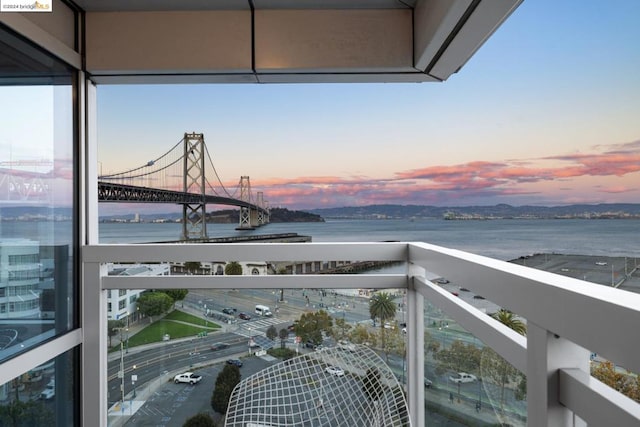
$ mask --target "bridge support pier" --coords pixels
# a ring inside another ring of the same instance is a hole
[[[235,230],[251,230],[255,229],[255,221],[252,220],[252,209],[248,206],[240,206],[239,225]],[[241,176],[240,183],[240,200],[250,205],[251,201],[250,188],[250,183],[249,176]]]
[[[184,167],[183,190],[186,193],[195,193],[203,195],[200,203],[194,204],[183,204],[182,240],[199,239],[207,239],[206,222],[205,181],[205,151],[203,134],[190,133],[184,133],[184,148],[183,163]]]

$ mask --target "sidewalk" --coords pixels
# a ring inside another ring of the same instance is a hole
[[[459,402],[455,392],[453,401],[450,400],[449,390],[434,388],[425,389],[425,399],[427,406],[427,412],[436,412],[442,415],[451,415],[458,416],[474,423],[473,425],[482,426],[492,426],[505,424],[511,426],[526,426],[526,421],[508,413],[502,414],[488,402],[483,401],[480,410],[476,409],[476,400],[463,396]]]

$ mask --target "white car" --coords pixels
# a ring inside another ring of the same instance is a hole
[[[55,395],[55,389],[56,388],[47,386],[41,393],[40,396],[41,399],[46,400],[52,399]]]
[[[341,368],[333,366],[329,366],[324,370],[328,373],[332,375],[339,376],[343,376],[346,374],[345,373]]]
[[[456,376],[451,376],[450,375],[449,380],[455,383],[468,383],[477,381],[477,377],[475,375],[462,372],[458,372]]]
[[[202,377],[201,376],[191,372],[184,372],[186,373],[179,374],[174,377],[174,381],[176,384],[181,383],[188,383],[192,385],[193,385],[201,381]]]

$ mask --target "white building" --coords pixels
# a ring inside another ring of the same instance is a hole
[[[116,290],[109,290],[107,294],[107,320],[126,320],[128,324],[138,320],[138,314],[136,308],[136,302],[139,296],[144,290],[126,289],[120,289]],[[108,264],[108,276],[165,276],[170,274],[170,268],[169,264],[164,263],[162,264]]]
[[[7,319],[31,317],[37,318],[40,314],[39,295],[39,284],[41,275],[40,246],[36,241],[25,239],[2,239],[0,243],[0,319]]]

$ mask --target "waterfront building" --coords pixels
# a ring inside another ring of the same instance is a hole
[[[484,343],[526,376],[526,416],[496,409],[499,422],[537,426],[602,425],[631,426],[640,423],[638,404],[589,377],[590,353],[594,352],[633,371],[640,372],[638,331],[640,299],[637,295],[470,254],[418,242],[332,243],[101,245],[98,240],[97,100],[100,84],[199,83],[442,82],[459,71],[520,4],[519,0],[440,1],[348,0],[343,2],[245,1],[143,1],[54,0],[35,3],[42,12],[12,12],[7,9],[26,2],[2,2],[0,17],[0,101],[19,99],[10,110],[32,125],[20,129],[20,145],[33,152],[48,153],[52,168],[45,174],[36,168],[0,169],[1,203],[40,207],[45,211],[70,206],[73,219],[59,223],[46,219],[21,237],[56,245],[51,272],[55,303],[50,311],[54,320],[25,318],[35,314],[31,292],[39,248],[7,249],[7,255],[23,258],[2,264],[5,305],[9,297],[9,274],[25,267],[26,276],[14,276],[28,302],[10,327],[20,334],[0,349],[0,408],[15,414],[15,408],[25,408],[20,418],[25,425],[94,426],[122,423],[140,401],[130,389],[136,366],[126,365],[121,352],[120,377],[108,373],[107,337],[108,293],[144,287],[156,289],[406,289],[406,365],[402,369],[411,426],[426,425],[425,409],[438,395],[425,378],[425,363],[434,353],[425,343],[426,330],[441,340],[441,348],[451,348],[452,335]],[[312,262],[329,259],[404,262],[407,270],[397,274],[345,275],[141,276],[108,274],[109,263],[209,262],[213,259],[249,262],[255,260]],[[527,319],[528,333],[526,339],[431,282],[439,276],[449,279]],[[451,406],[464,413],[466,386],[452,376]],[[441,329],[430,327],[443,311],[456,320],[459,330],[447,321]],[[29,103],[47,107],[48,117],[35,117]],[[106,387],[112,377],[121,380],[120,386]],[[14,233],[2,227],[0,237],[4,238]],[[29,375],[46,366],[47,375]],[[169,383],[162,370],[158,382]]]

